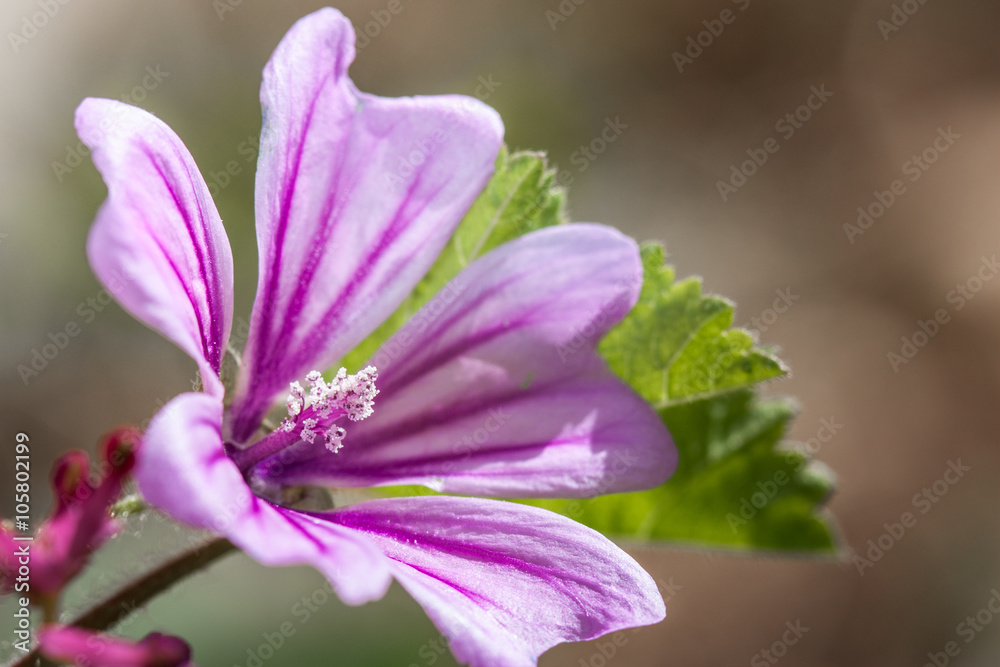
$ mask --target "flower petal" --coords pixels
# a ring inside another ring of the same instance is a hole
[[[327,577],[340,597],[348,604],[358,604],[382,597],[390,584],[388,566],[380,551],[368,540],[354,532],[295,511],[275,506],[254,496],[235,465],[226,455],[221,437],[222,401],[209,395],[188,393],[179,396],[166,405],[151,423],[138,454],[135,475],[144,497],[152,504],[184,523],[221,533],[259,562],[271,566],[305,564],[313,565]]]
[[[252,495],[236,465],[226,455],[220,433],[223,407],[222,400],[204,393],[184,393],[174,398],[155,415],[148,428],[138,451],[134,475],[146,500],[178,520],[199,528],[222,532],[231,522],[231,517],[240,515],[248,509]]]
[[[224,531],[230,540],[260,563],[270,566],[298,565],[305,564],[312,565],[327,578],[340,598],[347,604],[356,605],[379,599],[384,596],[391,582],[390,565],[376,545],[365,536],[302,512],[275,506],[253,496],[249,510]]]
[[[264,117],[256,186],[256,211],[260,262],[258,288],[237,396],[233,406],[233,437],[239,442],[249,437],[280,391],[312,369],[325,369],[353,348],[391,314],[430,267],[454,229],[491,174],[502,139],[502,124],[496,112],[475,99],[453,96],[386,99],[359,92],[346,74],[354,55],[354,31],[349,21],[334,9],[323,9],[299,21],[282,40],[265,70],[261,96]]]
[[[348,423],[344,449],[334,456],[319,446],[299,448],[299,460],[267,461],[257,473],[281,484],[307,483],[340,486],[419,483],[444,492],[505,497],[577,497],[649,488],[663,483],[676,467],[677,451],[661,419],[651,407],[610,371],[594,349],[599,339],[631,309],[641,285],[641,262],[635,242],[615,230],[598,225],[575,224],[537,231],[496,249],[468,267],[378,351],[372,361],[380,372],[373,416],[358,424]]]
[[[447,638],[458,661],[476,667],[534,667],[540,654],[558,643],[590,639],[625,628],[656,623],[665,618],[665,606],[653,580],[630,556],[597,532],[551,512],[507,502],[466,498],[429,496],[368,501],[329,513],[331,521],[358,531],[377,544],[392,561],[392,575],[411,593]]]
[[[232,322],[233,265],[229,242],[207,186],[185,146],[166,124],[143,110],[112,100],[89,98],[76,111],[76,128],[83,142],[91,148],[94,161],[108,186],[108,198],[99,212],[88,240],[87,249],[92,269],[111,294],[131,314],[181,347],[198,363],[204,383],[212,392],[221,395],[222,387],[217,378]]]

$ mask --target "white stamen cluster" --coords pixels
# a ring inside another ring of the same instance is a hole
[[[348,375],[345,368],[341,368],[333,380],[328,385],[320,372],[314,370],[307,374],[306,380],[311,386],[307,400],[303,387],[297,382],[291,383],[289,396],[286,402],[289,417],[279,427],[286,432],[292,432],[298,424],[298,417],[307,409],[311,409],[313,416],[302,419],[300,436],[303,441],[313,443],[321,434],[329,451],[336,452],[342,448],[346,430],[332,422],[323,433],[318,427],[332,417],[334,421],[345,414],[352,421],[361,421],[373,413],[374,397],[379,393],[374,384],[378,375],[375,367],[369,366],[353,375]]]

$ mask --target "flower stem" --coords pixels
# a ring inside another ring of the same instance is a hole
[[[157,595],[165,591],[178,581],[206,567],[219,558],[236,549],[234,545],[225,538],[217,538],[183,553],[128,585],[110,598],[92,608],[71,623],[78,627],[95,630],[105,630]]]
[[[235,546],[225,538],[216,538],[183,553],[131,583],[109,598],[95,606],[71,622],[70,625],[86,629],[102,631],[122,620],[136,609],[180,580],[206,567],[221,557],[235,550]],[[28,667],[34,664],[39,655],[37,648],[10,667]]]

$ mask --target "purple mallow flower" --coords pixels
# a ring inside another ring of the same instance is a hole
[[[165,124],[145,112],[114,101],[87,99],[77,111],[77,126],[110,190],[87,247],[93,269],[126,309],[184,349],[198,364],[205,391],[179,395],[153,419],[138,457],[136,477],[147,500],[182,522],[221,533],[266,565],[312,564],[326,576],[345,603],[358,604],[382,597],[394,577],[421,603],[449,641],[456,658],[477,666],[530,665],[549,647],[663,619],[665,606],[649,574],[603,535],[556,514],[507,501],[431,496],[371,500],[324,511],[294,509],[302,488],[422,484],[441,492],[497,497],[583,497],[660,485],[676,467],[676,449],[656,412],[606,368],[593,346],[634,305],[641,283],[641,263],[635,243],[611,228],[580,223],[537,231],[505,244],[472,263],[373,357],[376,366],[326,379],[318,372],[336,363],[393,313],[430,267],[493,170],[504,132],[496,112],[477,101],[457,96],[386,99],[359,92],[346,74],[354,55],[354,30],[339,12],[326,8],[299,21],[282,41],[265,69],[262,90],[263,120],[256,183],[259,285],[235,389],[228,396],[220,378],[232,321],[232,259],[227,237],[206,185],[184,145]],[[272,431],[261,427],[269,411],[283,399],[287,417]]]
[[[102,633],[70,626],[56,625],[47,625],[40,630],[38,635],[40,651],[48,658],[79,667],[192,667],[190,647],[180,638],[158,633],[151,633],[141,640],[135,641],[114,637]]]
[[[0,591],[25,593],[38,603],[55,599],[68,582],[83,570],[94,551],[121,529],[120,523],[109,515],[109,509],[120,495],[125,478],[135,464],[135,449],[141,435],[135,428],[123,427],[106,434],[99,446],[100,461],[96,470],[91,470],[89,457],[83,451],[73,450],[61,456],[54,464],[51,475],[55,504],[53,514],[42,523],[33,541],[15,541],[14,525],[0,525]],[[30,571],[30,576],[25,578],[20,573]]]

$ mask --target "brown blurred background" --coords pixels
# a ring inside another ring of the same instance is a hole
[[[383,95],[475,93],[483,80],[492,82],[488,101],[505,119],[509,146],[548,150],[554,162],[574,175],[569,202],[575,220],[611,223],[638,237],[664,240],[680,275],[701,274],[707,289],[735,300],[738,324],[762,317],[761,342],[779,346],[794,375],[767,390],[797,396],[803,408],[791,435],[802,441],[816,436],[825,417],[843,426],[817,455],[838,474],[840,488],[830,503],[847,545],[862,555],[904,511],[915,512],[918,521],[862,576],[853,562],[732,555],[671,548],[631,549],[656,578],[675,587],[666,622],[631,634],[611,658],[607,641],[557,647],[542,658],[541,665],[762,665],[791,622],[809,630],[772,661],[790,666],[924,665],[954,640],[960,655],[936,659],[961,666],[1000,665],[1000,618],[974,632],[959,623],[983,610],[1000,583],[1000,408],[1000,282],[990,264],[1000,249],[1000,5],[984,0],[801,2],[750,0],[699,2],[463,2],[402,0],[402,10],[361,48],[351,72],[360,89]],[[88,157],[74,158],[73,109],[85,96],[123,97],[157,114],[179,133],[218,192],[217,202],[235,249],[238,315],[248,315],[257,278],[252,210],[253,166],[244,152],[259,130],[258,90],[261,68],[286,29],[318,2],[5,0],[0,16],[0,336],[0,451],[12,448],[16,431],[31,434],[37,480],[58,453],[72,447],[91,448],[101,432],[121,422],[145,422],[160,404],[187,387],[194,366],[183,354],[114,306],[100,305],[101,289],[86,265],[83,241],[105,190]],[[156,627],[191,639],[201,665],[246,665],[266,634],[291,619],[298,630],[264,665],[451,665],[430,642],[438,636],[420,609],[396,586],[385,600],[357,609],[326,601],[305,624],[293,605],[322,586],[318,575],[306,569],[266,570],[237,555],[163,597],[121,631],[137,637]],[[192,539],[152,518],[132,525],[74,594],[81,604],[158,552]],[[82,330],[27,386],[15,369],[73,320]],[[779,148],[724,202],[717,185],[771,136]],[[923,514],[913,500],[959,460],[971,469]],[[888,360],[941,308],[948,318],[906,364]],[[898,178],[905,191],[865,230],[847,228]],[[592,161],[576,151],[600,135],[609,118],[628,126]],[[797,126],[774,124],[807,102],[812,86],[833,94]],[[358,26],[387,8],[387,0],[365,0],[339,6]],[[779,289],[798,298],[776,320],[768,313]],[[926,171],[913,161],[950,129],[953,139],[928,152]],[[44,4],[58,9],[36,31],[27,26]],[[0,461],[0,489],[11,488],[8,456]],[[227,185],[219,175],[231,159],[242,167]],[[0,606],[0,628],[8,638],[9,605]],[[13,500],[3,493],[0,510],[10,516]]]

